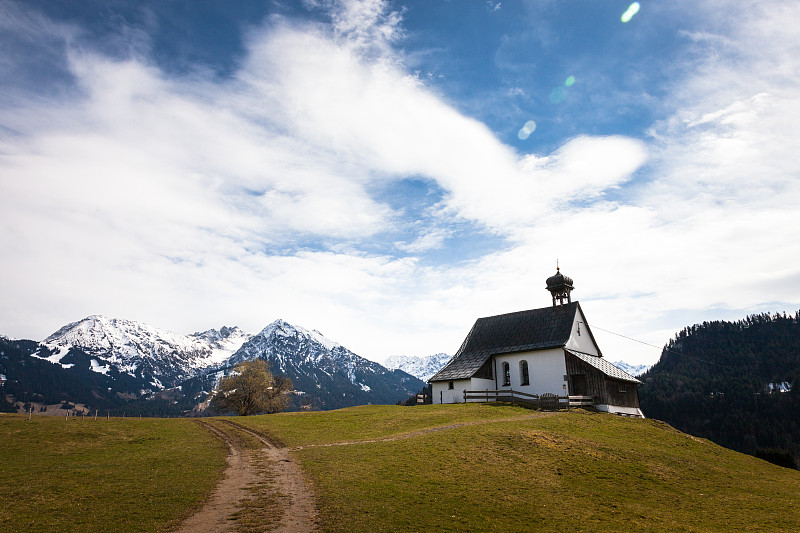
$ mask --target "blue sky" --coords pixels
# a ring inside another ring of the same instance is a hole
[[[796,2],[644,1],[628,23],[620,20],[630,1],[437,1],[325,0],[254,2],[0,1],[0,290],[0,334],[41,340],[66,323],[94,313],[137,320],[184,333],[233,324],[255,333],[277,317],[323,333],[368,359],[455,351],[477,317],[550,305],[544,282],[558,263],[571,278],[590,325],[661,346],[682,327],[706,320],[740,318],[755,312],[793,312],[800,308],[800,158],[796,156],[800,127],[800,10]],[[595,329],[601,348],[609,359],[652,364],[660,351]]]

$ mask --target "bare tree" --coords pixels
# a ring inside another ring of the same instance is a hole
[[[222,378],[214,394],[211,405],[216,409],[222,411],[235,411],[241,416],[251,415],[261,413],[274,413],[284,410],[288,405],[289,399],[288,394],[293,388],[292,380],[283,376],[275,375],[270,371],[268,362],[258,359],[243,362],[235,366],[232,373]]]

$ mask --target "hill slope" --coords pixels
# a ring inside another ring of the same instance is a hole
[[[579,410],[546,413],[493,404],[458,404],[410,407],[382,406],[359,407],[324,413],[292,413],[235,419],[291,447],[315,482],[324,532],[414,531],[574,531],[613,532],[624,531],[800,531],[800,474],[692,437],[658,421],[625,418]]]
[[[797,415],[800,410],[800,313],[793,316],[781,315],[754,315],[735,322],[720,321],[708,322],[686,328],[667,344],[658,363],[640,377],[644,383],[639,392],[642,408],[648,417],[664,420],[682,431],[710,439],[726,447],[752,454],[762,449],[779,449],[788,451],[800,460],[800,426]]]
[[[655,532],[800,531],[800,472],[778,467],[680,432],[659,421],[632,419],[582,411],[541,413],[503,405],[461,404],[410,407],[366,406],[333,411],[230,418],[235,424],[244,424],[286,445],[313,481],[320,511],[320,532],[433,531],[537,531],[618,532],[622,530]],[[207,497],[225,465],[223,441],[190,420],[125,418],[72,420],[0,414],[0,431],[6,453],[0,455],[4,491],[0,492],[0,522],[2,531],[166,531]],[[245,504],[239,523],[255,523],[247,513],[264,511]],[[92,512],[63,512],[69,505]],[[23,499],[37,505],[20,505]]]

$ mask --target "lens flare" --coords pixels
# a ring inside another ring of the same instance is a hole
[[[633,2],[621,16],[621,22],[625,23],[629,22],[633,17],[633,16],[637,14],[640,8],[639,2]]]
[[[518,132],[518,138],[521,140],[526,140],[534,132],[536,128],[536,123],[532,120],[528,120],[524,125]]]
[[[571,76],[567,77],[564,83],[564,84],[566,87],[570,87],[575,84],[576,79],[575,78],[574,76],[570,75]]]
[[[550,94],[549,97],[550,102],[554,104],[560,104],[566,100],[567,92],[563,86],[560,86],[553,89]]]

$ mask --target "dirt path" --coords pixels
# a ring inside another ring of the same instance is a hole
[[[298,464],[293,460],[288,449],[278,447],[261,435],[249,429],[232,422],[227,421],[228,424],[254,437],[264,445],[263,451],[274,468],[276,479],[276,488],[283,496],[288,497],[282,519],[277,528],[271,530],[281,533],[296,533],[313,531],[317,524],[317,511],[313,495]]]
[[[206,428],[224,440],[229,448],[228,465],[224,478],[216,488],[208,502],[196,513],[187,519],[177,531],[181,533],[217,533],[239,531],[266,531],[282,533],[305,533],[317,530],[317,511],[313,495],[298,464],[291,458],[290,451],[316,447],[343,446],[408,439],[434,432],[448,430],[466,426],[522,420],[547,416],[552,413],[536,412],[528,416],[471,421],[423,429],[381,438],[306,445],[289,448],[278,447],[262,435],[245,427],[230,421],[219,421],[214,425],[205,421],[198,421]],[[256,449],[243,440],[243,434],[258,442]]]
[[[298,464],[291,457],[288,449],[278,447],[257,433],[234,423],[213,425],[204,421],[199,421],[204,427],[222,439],[229,448],[228,465],[223,479],[215,489],[207,503],[180,526],[178,533],[217,533],[239,531],[255,532],[264,531],[283,533],[304,533],[314,531],[317,525],[317,514],[313,495],[304,479]],[[241,434],[250,435],[251,441],[249,445]],[[258,442],[257,447],[252,445],[252,439]]]

